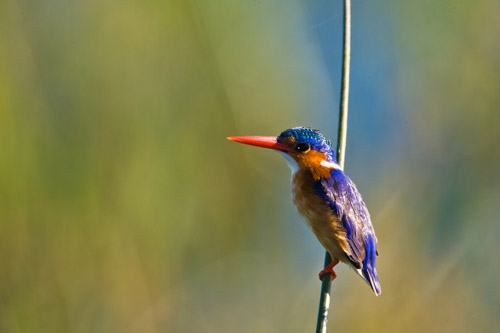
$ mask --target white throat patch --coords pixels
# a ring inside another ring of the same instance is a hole
[[[285,157],[287,164],[291,170],[292,174],[292,177],[299,169],[299,167],[296,161],[291,156],[284,152],[278,151]]]

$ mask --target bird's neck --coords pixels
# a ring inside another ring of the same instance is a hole
[[[341,169],[337,163],[328,161],[327,157],[324,153],[317,151],[311,151],[306,154],[298,155],[295,158],[299,169],[309,171],[315,181],[316,180],[327,178],[331,177],[331,169]]]
[[[316,151],[311,151],[306,154],[292,156],[286,153],[282,152],[282,154],[286,159],[287,163],[290,168],[292,172],[292,178],[296,175],[298,171],[302,171],[302,174],[307,173],[311,174],[314,180],[317,180],[325,178],[329,178],[331,175],[331,170],[334,169],[341,170],[340,166],[335,162],[328,161],[327,156],[323,153]]]

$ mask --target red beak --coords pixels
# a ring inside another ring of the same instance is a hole
[[[277,142],[277,137],[269,136],[238,136],[236,137],[227,137],[227,139],[233,141],[246,144],[265,148],[269,148],[280,151],[287,152],[294,152],[294,150],[288,146]]]

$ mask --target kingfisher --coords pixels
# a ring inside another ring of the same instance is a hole
[[[318,273],[321,281],[326,274],[332,274],[332,281],[337,276],[333,268],[340,262],[347,264],[365,280],[377,296],[381,294],[381,289],[376,269],[377,241],[368,210],[362,198],[355,185],[338,164],[330,141],[325,138],[319,131],[306,127],[296,127],[285,130],[278,136],[242,136],[228,137],[229,140],[241,143],[275,150],[284,156],[292,172],[291,183],[292,199],[298,211],[305,219],[318,240],[330,255],[333,261]]]

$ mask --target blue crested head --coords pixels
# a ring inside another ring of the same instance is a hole
[[[336,160],[334,151],[329,140],[328,140],[317,130],[306,127],[295,127],[284,131],[277,137],[265,136],[249,136],[229,137],[228,139],[233,141],[265,148],[273,149],[283,154],[292,170],[293,175],[297,170],[309,171],[315,180],[321,179],[330,178],[332,170],[341,170]]]
[[[311,149],[325,154],[328,162],[332,162],[337,163],[335,156],[335,154],[330,141],[325,138],[319,131],[308,127],[295,127],[283,131],[277,138],[277,142],[292,146],[298,151]]]

